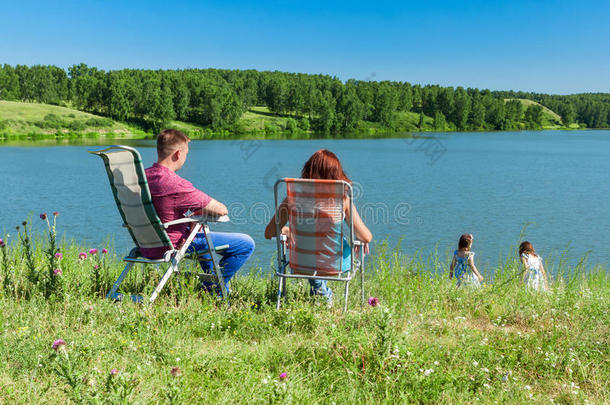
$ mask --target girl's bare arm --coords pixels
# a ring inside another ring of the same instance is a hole
[[[478,277],[479,281],[483,281],[484,278],[481,275],[476,267],[474,263],[473,255],[470,255],[468,261],[469,259],[469,265],[470,265],[472,269],[474,274]]]
[[[540,260],[540,269],[542,273],[545,286],[548,290],[548,280],[546,272],[543,265],[542,260]]]

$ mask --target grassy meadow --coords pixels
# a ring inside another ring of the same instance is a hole
[[[94,137],[101,136],[121,137],[131,135],[138,130],[126,124],[120,123],[113,120],[66,107],[46,104],[8,101],[0,100],[0,137],[13,138],[22,138],[26,137],[33,138],[65,137],[86,136]]]
[[[232,281],[231,305],[227,307],[215,297],[197,290],[195,279],[174,277],[154,306],[126,302],[114,303],[102,298],[123,267],[118,256],[103,246],[84,246],[55,239],[55,221],[61,216],[42,221],[44,232],[33,232],[28,223],[0,243],[0,321],[3,326],[0,349],[0,403],[326,403],[610,403],[610,310],[610,278],[606,269],[579,266],[555,269],[548,294],[528,290],[519,282],[519,263],[510,257],[496,270],[495,279],[480,289],[457,288],[447,277],[445,260],[436,257],[404,256],[399,249],[379,244],[366,264],[366,297],[378,297],[379,305],[360,305],[358,280],[352,285],[348,312],[341,311],[342,286],[334,285],[335,306],[331,308],[309,297],[304,283],[290,282],[288,296],[280,312],[275,310],[276,283],[268,268],[248,268]],[[150,293],[160,275],[152,268],[132,272],[125,282],[123,291]],[[41,230],[38,219],[33,228]]]

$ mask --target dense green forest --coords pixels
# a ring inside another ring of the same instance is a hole
[[[543,124],[543,106],[559,114],[560,124],[567,127],[576,124],[590,128],[610,128],[610,94],[598,93],[555,95],[508,91],[496,91],[410,84],[406,82],[349,80],[344,82],[333,76],[248,70],[193,69],[179,70],[132,70],[104,71],[84,64],[74,65],[67,70],[54,66],[4,65],[0,67],[0,100],[26,101],[69,106],[87,112],[109,117],[119,121],[138,123],[147,129],[156,130],[173,120],[195,123],[213,129],[224,129],[238,133],[248,131],[240,126],[239,117],[254,106],[266,106],[272,114],[287,117],[285,131],[315,131],[325,133],[342,133],[363,130],[371,123],[389,130],[412,130],[423,127],[425,117],[432,117],[434,130],[495,130],[540,129]],[[540,103],[524,103],[517,99],[527,99]]]

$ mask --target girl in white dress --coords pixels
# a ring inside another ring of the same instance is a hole
[[[474,257],[475,253],[471,251],[471,249],[473,238],[472,234],[462,234],[458,243],[458,250],[454,251],[454,255],[450,267],[450,279],[455,275],[458,287],[462,285],[462,284],[473,287],[480,287],[480,282],[483,281],[483,278],[477,269],[474,263]]]
[[[544,291],[548,290],[548,283],[546,273],[542,262],[542,258],[538,256],[531,243],[525,240],[520,246],[519,251],[520,259],[524,267],[523,278],[522,277],[523,282],[527,284],[528,288],[531,288],[537,291]]]

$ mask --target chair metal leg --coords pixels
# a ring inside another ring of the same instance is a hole
[[[283,277],[279,277],[278,284],[278,290],[276,306],[276,310],[278,310],[280,309],[280,305],[282,293],[283,286],[285,282],[285,278]]]
[[[363,307],[365,302],[365,298],[364,281],[364,255],[362,252],[361,257],[360,268],[361,290],[361,307]]]
[[[344,306],[344,312],[348,311],[347,310],[348,301],[349,285],[350,282],[348,280],[346,283],[345,289]]]
[[[124,269],[121,273],[118,278],[113,285],[111,289],[106,296],[107,299],[116,299],[117,297],[117,291],[120,285],[133,266],[135,264],[132,262],[128,262]]]
[[[214,272],[218,280],[218,283],[221,290],[222,297],[228,304],[228,292],[225,284],[224,277],[222,270],[215,260],[214,256],[215,248],[211,239],[209,236],[209,228],[206,223],[203,227],[203,231],[206,242],[208,247],[208,251]]]
[[[149,303],[153,303],[175,270],[176,271],[178,268],[178,261],[177,263],[174,257],[171,262],[159,283],[153,292],[149,300]]]

